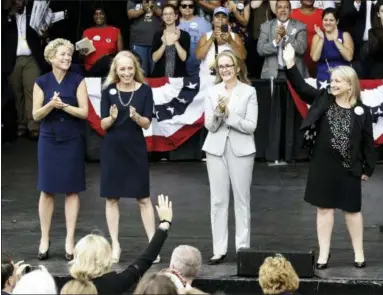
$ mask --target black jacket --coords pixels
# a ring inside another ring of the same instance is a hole
[[[18,30],[15,15],[11,15],[9,10],[2,10],[2,23],[1,27],[2,31],[2,43],[1,47],[2,51],[2,73],[8,76],[13,70],[15,64],[16,58],[18,39]],[[42,42],[39,36],[36,31],[29,26],[33,1],[30,1],[26,7],[26,37],[29,47],[31,50],[32,54],[42,71],[45,65],[43,54]]]
[[[352,156],[351,161],[351,171],[353,175],[360,176],[363,174],[371,176],[375,167],[376,155],[374,148],[374,143],[372,127],[372,117],[370,109],[358,100],[354,108],[358,107],[362,107],[364,111],[362,115],[358,115],[354,112],[352,112],[351,123],[352,124],[351,143]],[[287,78],[294,88],[300,98],[310,105],[308,113],[301,126],[301,129],[305,129],[316,123],[326,112],[330,106],[335,100],[334,96],[328,93],[325,89],[319,90],[307,84],[301,75],[296,66],[286,71]]]

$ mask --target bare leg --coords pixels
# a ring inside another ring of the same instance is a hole
[[[106,201],[106,216],[109,233],[112,241],[112,247],[115,248],[115,247],[119,248],[119,242],[118,238],[119,232],[119,219],[120,215],[119,208],[119,199],[115,199],[107,198]]]
[[[153,238],[155,231],[155,218],[153,206],[150,197],[146,198],[137,199],[139,206],[142,220],[149,242]]]
[[[66,237],[65,246],[65,251],[69,254],[73,254],[75,242],[75,232],[78,215],[80,207],[80,199],[78,194],[73,193],[71,194],[67,194],[65,200],[65,207],[66,227],[67,233]]]
[[[48,250],[49,246],[49,237],[52,218],[54,207],[55,200],[54,195],[43,192],[41,192],[39,202],[39,213],[41,232],[41,238],[40,242],[39,251],[40,253],[44,253]]]
[[[327,263],[330,251],[331,236],[333,228],[334,222],[334,209],[327,209],[317,208],[317,231],[319,246],[319,257],[317,262],[321,264]]]
[[[345,212],[345,218],[348,230],[351,238],[355,256],[355,262],[363,262],[365,261],[363,248],[363,218],[361,213],[360,212],[356,213],[351,213]]]

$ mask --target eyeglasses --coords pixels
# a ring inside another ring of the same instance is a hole
[[[194,9],[194,4],[181,4],[182,9],[188,9],[186,8]]]
[[[218,68],[220,70],[224,70],[234,67],[234,64],[230,65],[219,65]]]

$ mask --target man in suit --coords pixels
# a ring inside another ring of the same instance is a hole
[[[368,64],[364,65],[361,61],[361,50],[363,46],[368,40],[368,31],[371,29],[372,25],[374,6],[378,1],[366,0],[355,0],[357,1],[347,0],[348,1],[343,0],[340,5],[338,13],[339,15],[339,28],[350,33],[353,39],[354,43],[354,53],[353,68],[357,71],[359,78],[364,78],[365,73],[364,66],[368,66]]]
[[[12,0],[11,8],[3,10],[2,25],[2,39],[7,41],[2,43],[2,74],[7,76],[15,97],[15,103],[17,112],[18,136],[24,136],[28,130],[31,138],[38,138],[39,124],[32,119],[32,95],[35,79],[39,76],[44,65],[43,52],[41,45],[41,40],[39,36],[29,25],[33,1],[29,1],[28,6],[26,0]]]
[[[308,71],[304,63],[303,57],[307,46],[307,34],[306,25],[294,19],[290,19],[291,7],[290,1],[286,0],[276,0],[276,19],[271,20],[261,25],[260,35],[258,41],[257,50],[260,56],[265,57],[261,75],[261,79],[268,79],[272,77],[276,78],[280,78],[284,77],[283,71],[285,67],[282,56],[282,52],[285,45],[290,44],[293,46],[297,55],[296,60],[297,67],[304,77],[308,77]]]

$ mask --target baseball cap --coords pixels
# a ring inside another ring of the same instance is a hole
[[[222,7],[219,7],[215,8],[213,15],[214,16],[220,13],[221,13],[227,16],[229,15],[229,10],[227,8],[220,6]]]

